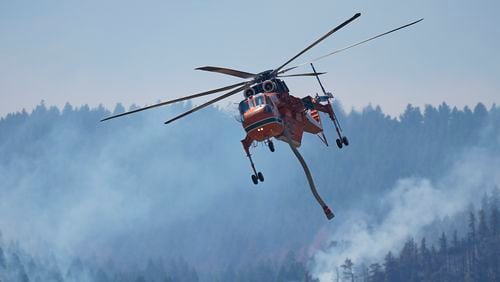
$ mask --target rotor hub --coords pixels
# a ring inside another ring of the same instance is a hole
[[[259,83],[264,81],[269,80],[275,77],[273,74],[273,71],[275,70],[270,69],[272,70],[267,70],[260,73],[255,77],[255,82]]]

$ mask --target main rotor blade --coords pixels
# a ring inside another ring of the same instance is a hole
[[[246,84],[249,82],[245,82],[245,85],[220,96],[205,103],[190,110],[171,119],[165,122],[164,124],[168,124],[176,120],[195,112],[204,108],[223,99],[224,99],[237,93],[248,87]]]
[[[207,66],[203,66],[205,67],[199,67],[194,70],[200,70],[212,72],[216,72],[237,77],[246,79],[247,78],[252,78],[256,76],[256,74],[246,72],[227,68],[219,67]]]
[[[369,38],[365,40],[359,42],[340,49],[334,51],[316,58],[306,63],[303,63],[296,66],[285,69],[279,72],[281,74],[302,66],[312,63],[325,58],[334,54],[336,54],[349,49],[365,43],[378,38],[399,30],[408,27],[417,23],[423,20],[423,19],[423,18],[410,23],[391,30],[377,35]]]
[[[319,78],[320,73],[316,73],[318,72],[316,71],[313,64],[312,63],[310,64],[314,72],[314,74],[321,88],[324,95],[327,96],[327,93],[321,82],[321,80]]]
[[[321,72],[319,73],[306,73],[296,74],[286,75],[276,76],[279,77],[296,77],[313,76],[326,74],[326,72]]]
[[[223,91],[229,90],[242,85],[246,84],[248,82],[241,82],[239,83],[220,88],[207,91],[187,96],[167,101],[162,102],[148,106],[122,113],[107,117],[101,120],[101,122],[119,117],[146,110],[178,102],[207,95],[212,94]]]
[[[330,31],[314,42],[310,45],[294,56],[282,65],[277,68],[272,72],[275,76],[281,69],[300,56],[319,43],[328,37],[332,34],[339,30],[357,18],[362,14],[358,13],[352,17]]]

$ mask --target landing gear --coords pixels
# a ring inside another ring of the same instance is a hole
[[[261,183],[262,182],[264,182],[264,177],[262,173],[260,172],[256,173],[258,174],[252,174],[251,177],[252,181],[256,186],[260,180]]]
[[[259,181],[264,183],[264,177],[262,173],[257,171],[250,153],[249,149],[254,140],[252,139],[247,135],[246,138],[241,141],[243,145],[245,151],[250,162],[253,173],[251,176],[252,182],[256,185],[257,185]],[[269,140],[268,145],[271,151],[273,152],[274,150],[274,146],[273,142]]]
[[[343,148],[344,145],[347,146],[349,145],[349,141],[347,137],[346,136],[342,136],[342,132],[337,120],[335,119],[334,118],[334,123],[335,127],[338,137],[336,140],[336,143],[339,149]]]
[[[258,183],[258,177],[254,174],[252,174],[251,177],[254,184],[257,185]]]
[[[334,111],[333,106],[330,102],[333,98],[333,94],[326,92],[312,63],[311,64],[312,70],[313,70],[317,80],[323,92],[324,96],[316,95],[316,101],[313,108],[319,111],[324,112],[329,114],[329,116],[333,123],[338,136],[336,143],[339,149],[343,148],[344,145],[347,146],[350,144],[346,136],[342,136],[342,129]],[[319,103],[326,100],[327,104]]]
[[[257,172],[256,168],[251,155],[249,149],[254,140],[252,139],[247,135],[246,138],[241,141],[243,145],[245,151],[250,162],[253,173],[251,176],[252,181],[256,186],[259,182],[264,182],[264,176],[261,172]],[[267,144],[272,153],[275,149],[274,144],[271,140],[267,140]]]
[[[258,172],[257,176],[260,181],[260,182],[264,182],[264,177],[262,173],[260,172]]]
[[[274,152],[275,150],[274,144],[270,139],[268,142],[268,146],[271,152]]]
[[[339,149],[341,149],[343,147],[343,143],[341,139],[337,138],[339,139],[336,139],[336,143]]]
[[[337,139],[336,138],[336,143],[338,147],[338,148],[342,148],[344,144],[346,146],[350,145],[349,144],[349,141],[347,137],[345,136],[342,137]]]
[[[343,136],[342,139],[342,143],[346,146],[350,145],[349,144],[349,141],[346,136]]]

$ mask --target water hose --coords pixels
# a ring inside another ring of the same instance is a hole
[[[312,193],[319,204],[322,207],[323,211],[328,219],[330,220],[334,218],[334,214],[333,213],[330,209],[325,203],[317,191],[310,171],[304,159],[298,150],[293,144],[290,139],[291,138],[286,137],[287,141],[287,142],[295,155],[301,164],[306,175]]]

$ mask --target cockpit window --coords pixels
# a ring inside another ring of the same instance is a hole
[[[255,105],[257,106],[265,104],[264,95],[259,95],[255,97]]]
[[[239,107],[240,114],[243,115],[247,110],[248,112],[249,107],[248,100],[243,100],[245,101],[240,102]]]
[[[271,97],[265,96],[266,102],[267,104],[272,105],[273,104],[270,98]]]
[[[241,102],[240,101],[239,108],[240,114],[242,115],[248,111],[250,107],[266,106],[270,111],[273,107],[273,104],[269,97],[264,95],[259,94],[261,95],[255,95],[252,97],[250,97],[245,100]]]

